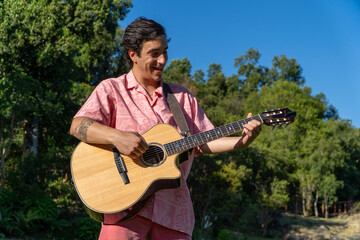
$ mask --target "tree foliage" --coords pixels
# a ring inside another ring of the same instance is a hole
[[[51,232],[58,232],[72,225],[70,212],[77,214],[80,206],[70,182],[69,159],[75,142],[68,134],[71,118],[75,113],[95,84],[101,79],[119,74],[127,69],[121,57],[120,40],[122,32],[118,22],[125,17],[131,6],[131,1],[112,0],[106,1],[84,1],[80,0],[60,1],[45,1],[5,0],[0,3],[0,131],[1,180],[0,187],[3,202],[0,206],[0,232],[14,236],[44,232],[52,237]],[[45,212],[43,205],[48,205],[49,214]]]

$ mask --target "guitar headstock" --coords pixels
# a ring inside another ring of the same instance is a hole
[[[264,124],[269,126],[273,126],[273,129],[275,126],[279,126],[280,129],[285,123],[285,127],[286,127],[295,120],[296,112],[292,111],[287,108],[282,108],[276,110],[266,111],[261,114],[260,115],[262,119]]]

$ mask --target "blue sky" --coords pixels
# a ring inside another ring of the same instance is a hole
[[[285,55],[289,58],[295,58],[303,69],[303,74],[307,86],[311,87],[313,95],[323,92],[329,103],[335,106],[341,118],[351,120],[354,127],[360,128],[360,0],[232,0],[217,1],[213,0],[133,0],[133,7],[127,17],[121,22],[121,26],[125,27],[139,16],[144,16],[155,20],[165,27],[171,40],[169,44],[169,61],[176,59],[188,58],[192,65],[192,71],[202,69],[205,73],[211,63],[221,64],[225,76],[230,76],[237,71],[234,65],[234,59],[245,53],[251,47],[259,50],[261,54],[260,65],[271,67],[273,56]]]

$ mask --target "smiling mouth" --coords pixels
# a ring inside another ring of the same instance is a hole
[[[153,67],[153,69],[157,72],[162,72],[163,70],[163,68],[161,68]]]

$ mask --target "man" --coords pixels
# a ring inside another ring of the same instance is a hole
[[[73,119],[70,133],[82,141],[90,143],[105,144],[112,144],[124,155],[136,159],[148,149],[148,145],[141,135],[158,123],[166,123],[177,127],[173,116],[164,97],[162,85],[162,73],[167,62],[168,41],[165,30],[162,26],[154,21],[143,18],[138,18],[128,26],[124,33],[123,44],[125,57],[132,68],[130,72],[119,77],[105,80],[100,83],[86,102]],[[189,192],[186,182],[194,156],[205,153],[219,153],[247,147],[257,136],[261,130],[260,122],[253,120],[244,126],[242,137],[227,137],[216,140],[195,148],[188,159],[178,167],[182,174],[182,187],[175,189],[167,189],[156,192],[145,208],[137,216],[121,223],[117,214],[106,214],[99,239],[145,239],[149,237],[156,240],[165,239],[191,239],[194,223],[194,215]],[[213,127],[193,95],[186,88],[172,84],[168,84],[181,106],[191,133],[194,134],[212,129]],[[248,117],[253,116],[249,112]]]

